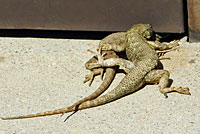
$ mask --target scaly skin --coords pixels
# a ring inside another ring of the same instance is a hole
[[[117,52],[120,52],[125,51],[125,42],[126,32],[116,32],[118,33],[113,33],[107,36],[100,41],[99,46],[97,49],[97,50],[101,49],[102,50],[113,50]],[[157,53],[160,60],[163,59],[159,57],[163,56],[166,52],[168,52],[172,51],[176,49],[175,47],[178,46],[178,41],[180,40],[176,40],[169,42],[162,42],[162,43],[158,41],[160,37],[160,36],[156,34],[156,35],[158,39],[155,41],[153,41],[147,40],[148,44],[154,49],[155,49]],[[98,67],[99,68],[95,68],[90,64],[97,63],[98,60],[94,57],[93,57],[85,64],[86,68],[87,69],[91,71],[91,73],[85,77],[84,83],[88,81],[90,81],[89,84],[90,87],[92,83],[95,76],[97,75],[101,75],[101,79],[103,79],[103,76],[104,68]],[[123,58],[127,58],[124,56],[123,54]],[[110,59],[108,58],[107,58],[105,59]],[[169,59],[168,57],[167,59]]]
[[[147,24],[137,24],[139,25],[134,25],[131,29],[127,31],[125,45],[126,43],[126,54],[128,58],[132,63],[135,67],[132,67],[128,73],[119,84],[118,86],[108,93],[95,99],[81,103],[77,108],[73,107],[69,107],[55,110],[51,111],[28,115],[24,116],[10,117],[6,118],[2,118],[3,120],[16,119],[20,119],[37,117],[44,116],[59,114],[63,114],[69,112],[75,111],[98,106],[106,104],[116,100],[120,98],[136,91],[139,90],[140,87],[146,83],[151,83],[156,81],[159,82],[159,85],[161,93],[165,94],[172,91],[176,91],[180,93],[186,94],[190,94],[187,88],[166,88],[168,84],[169,74],[167,71],[163,70],[152,70],[157,66],[158,62],[158,57],[155,51],[150,46],[146,41],[145,38],[149,38],[151,36],[152,30],[151,25]],[[156,73],[159,72],[161,73]]]
[[[99,88],[93,93],[87,97],[81,100],[74,104],[74,106],[78,107],[80,104],[86,101],[94,99],[101,95],[109,86],[113,80],[116,72],[114,68],[112,67],[109,67],[105,68],[106,75],[105,78]],[[114,33],[105,37],[106,38],[102,39],[99,45],[99,47],[105,45],[113,46],[118,47],[114,49],[118,51],[119,52],[124,51],[125,43],[125,33],[127,32],[117,32],[119,33]],[[97,58],[93,57],[85,64],[86,69],[91,70],[91,73],[85,77],[84,83],[88,81],[90,81],[89,84],[90,87],[96,75],[101,75],[101,79],[103,79],[103,76],[104,68],[93,68],[92,65],[93,63],[97,63],[98,62]],[[156,42],[152,41],[148,41],[149,45],[151,43],[150,47],[151,46],[154,49],[159,49],[163,50],[171,48],[168,44],[170,44],[171,43],[166,43],[164,44],[157,41]],[[106,55],[103,59],[118,58],[118,57],[114,51],[104,51],[102,52],[107,54]],[[127,67],[128,66],[124,67],[127,68]]]
[[[99,46],[97,49],[97,50],[101,49],[102,50],[113,50],[117,52],[120,52],[125,51],[125,40],[126,32],[116,32],[118,33],[113,33],[107,36],[103,39],[101,41],[99,44]],[[157,41],[153,41],[147,40],[148,44],[154,49],[155,49],[157,54],[159,58],[159,60],[164,59],[170,59],[168,58],[163,58],[160,56],[162,56],[166,53],[175,50],[178,45],[178,41],[180,40],[176,40],[169,42],[162,42],[162,43],[158,41],[159,39],[155,40]],[[89,81],[89,85],[90,87],[93,81],[95,76],[100,75],[101,75],[101,79],[103,80],[104,68],[98,67],[99,68],[95,68],[90,64],[97,63],[98,60],[94,57],[93,57],[85,64],[86,68],[87,69],[91,71],[91,73],[85,77],[84,83],[88,81]],[[160,36],[156,34],[157,38],[161,38]],[[126,59],[126,56],[122,55],[124,56],[122,57]],[[107,66],[106,70],[108,68]],[[110,58],[105,58],[108,59]],[[107,71],[106,72],[107,74]]]
[[[106,68],[106,73],[105,78],[102,83],[97,90],[90,95],[80,100],[71,106],[72,107],[76,107],[74,108],[78,110],[78,106],[82,103],[86,101],[87,101],[97,98],[99,96],[109,87],[113,80],[115,76],[116,72],[116,67],[112,67],[110,68]],[[103,68],[96,68],[91,70],[93,71],[91,77],[90,75],[91,82],[89,83],[92,83],[93,77],[98,74],[100,73],[102,76],[103,70],[104,72]],[[104,58],[105,60],[111,58],[118,58],[118,57],[114,51],[103,51],[106,52],[106,56]],[[92,63],[96,63],[97,61],[98,60],[94,57],[92,58],[87,62],[86,63],[85,65],[87,69],[91,69],[90,64]]]
[[[116,32],[118,33],[114,33],[107,36],[100,42],[99,47],[99,48],[96,49],[98,50],[112,50],[116,52],[120,52],[125,51],[126,45],[125,41],[126,33],[127,32]],[[169,49],[174,49],[174,47],[178,46],[178,41],[180,40],[176,40],[169,42],[162,42],[162,43],[156,40],[156,41],[145,40],[147,41],[147,43],[154,49],[159,51],[156,51],[160,57],[160,53],[164,53],[172,50]]]

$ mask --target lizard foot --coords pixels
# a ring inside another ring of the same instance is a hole
[[[170,52],[176,50],[177,50],[178,46],[176,47],[174,47],[170,49],[164,50],[157,50],[156,52],[159,58],[160,57],[161,57],[165,55],[165,53]]]
[[[98,69],[97,69],[93,71],[89,74],[85,76],[85,80],[83,82],[85,83],[89,81],[89,85],[90,87],[93,81],[95,76],[100,74],[101,78],[102,81],[103,79],[104,73],[104,69],[100,68]]]
[[[170,87],[168,88],[160,89],[161,93],[163,93],[166,98],[168,97],[167,94],[168,93],[173,92],[177,92],[181,94],[190,95],[192,94],[189,92],[189,88],[187,86],[186,88],[180,87]]]
[[[92,71],[91,73],[85,76],[85,80],[83,82],[85,83],[89,81],[89,85],[90,87],[94,79],[94,73]]]
[[[178,46],[179,46],[179,44],[180,40],[174,40],[169,43],[169,48],[174,48]]]
[[[158,50],[156,51],[159,58],[160,57],[164,56],[165,53],[173,51],[178,49],[179,45],[180,44],[178,44],[180,40],[175,40],[168,43],[164,43],[167,44],[168,48],[163,50]]]

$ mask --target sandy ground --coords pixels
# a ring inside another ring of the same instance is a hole
[[[61,117],[58,115],[37,118],[18,120],[12,120],[6,121],[0,120],[0,134],[78,134],[126,134],[130,133],[141,134],[200,134],[200,43],[192,44],[185,43],[176,51],[170,52],[164,56],[172,59],[162,61],[164,68],[170,71],[173,82],[171,86],[178,86],[189,87],[192,95],[190,96],[171,93],[167,99],[159,92],[157,85],[149,85],[131,95],[127,96],[109,104],[102,106],[80,111],[68,119],[67,122],[63,122],[69,113]],[[87,52],[87,49],[96,50],[99,40],[79,40],[57,39],[21,38],[0,38],[0,99],[0,117],[23,115],[56,109],[68,106],[93,92],[101,83],[100,77],[96,77],[95,81],[91,87],[83,83],[85,75],[90,72],[85,69],[84,64],[88,59],[92,57],[91,53]],[[109,90],[114,88],[125,75],[118,73],[115,79]]]

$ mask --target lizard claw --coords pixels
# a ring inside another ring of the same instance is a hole
[[[105,56],[106,55],[106,52],[102,54],[101,54],[100,49],[99,50],[98,52],[95,52],[89,49],[88,49],[88,52],[90,52],[94,54],[97,55],[98,62],[99,64],[102,65],[103,61],[104,61],[104,59],[103,56]],[[99,52],[99,53],[98,52]],[[92,63],[91,64],[92,64]]]
[[[91,73],[85,76],[84,84],[85,83],[89,81],[89,85],[90,87],[94,79],[94,73],[92,71]]]
[[[190,91],[189,93],[189,88],[188,87],[184,88],[180,87],[175,88],[174,86],[175,91],[176,91],[181,94],[191,95]]]
[[[99,66],[97,65],[102,66],[104,61],[104,57],[102,57],[106,55],[106,52],[101,55],[100,53],[100,49],[98,54],[98,52],[91,51],[93,50],[88,49],[88,51],[92,53],[97,55],[98,63],[92,63],[89,65],[95,65]]]
[[[173,47],[169,49],[165,50],[157,50],[156,52],[159,58],[160,57],[161,57],[165,55],[165,53],[170,52],[176,50],[177,50],[178,46],[174,47]]]
[[[175,48],[173,47],[179,46],[179,41],[181,40],[174,40],[170,42],[171,46],[170,44],[170,48]]]
[[[173,40],[175,41],[171,41],[170,43],[166,43],[168,44],[168,49],[162,50],[158,50],[156,51],[158,56],[159,57],[165,56],[164,55],[165,53],[170,52],[176,50],[177,50],[177,49],[179,46],[178,42],[179,44],[179,40]]]
[[[89,81],[89,85],[90,87],[93,81],[95,76],[100,75],[101,76],[101,80],[103,80],[104,73],[104,69],[102,68],[97,68],[99,69],[95,69],[91,71],[91,73],[85,76],[85,80],[83,82],[85,83]]]

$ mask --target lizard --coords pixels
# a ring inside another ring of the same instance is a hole
[[[142,49],[139,45],[137,47],[133,45],[133,47],[128,47],[128,50],[127,48],[127,44],[130,46],[133,41],[137,36],[137,31],[136,34],[133,30],[138,31],[142,33],[139,35],[144,35],[145,38],[148,39],[152,36],[153,31],[151,25],[149,24],[138,24],[140,25],[135,25],[126,33],[120,33],[124,35],[125,37],[125,44],[120,46],[108,44],[103,44],[97,49],[102,50],[113,50],[117,52],[126,51],[129,60],[135,60],[140,63],[145,56],[145,53],[140,51],[142,50],[146,50],[148,45],[152,49],[158,49],[162,50],[158,52],[168,52],[170,48],[172,48],[178,44],[178,39],[177,41],[173,41],[169,43],[168,42],[160,43],[157,39],[156,42],[149,41],[145,41],[144,38],[140,41],[138,37],[135,44],[137,44],[141,45],[142,40],[146,47],[144,44]],[[151,56],[147,57],[148,60],[147,65],[153,66],[153,63],[148,61],[152,61],[152,58],[153,57],[155,58],[154,60],[157,61],[156,64],[153,69],[148,72],[144,79],[146,83],[159,83],[160,92],[166,97],[167,97],[167,93],[172,92],[178,92],[178,93],[190,95],[189,88],[175,87],[173,87],[167,88],[169,77],[169,72],[166,70],[155,70],[155,67],[156,67],[158,63],[158,59],[159,55],[157,55],[157,60],[155,60],[156,59],[155,57],[155,53],[151,58]],[[114,66],[116,65],[123,66],[123,64],[119,63],[118,59],[114,62],[115,59],[112,59],[112,63],[107,61],[107,62],[102,60],[104,59],[100,57],[101,61],[99,63],[100,65],[105,66]],[[127,68],[127,72],[130,72],[135,69],[131,68]],[[141,69],[143,66],[146,67],[144,63],[141,63]],[[135,53],[131,54],[132,51],[136,51]],[[149,27],[145,30],[143,30],[147,27]],[[129,31],[133,31],[133,33],[132,33]],[[129,35],[128,32],[130,32],[131,33]],[[138,58],[141,60],[136,60]],[[127,37],[130,35],[130,38]],[[131,43],[129,43],[129,39]],[[136,49],[139,47],[140,49]],[[147,55],[150,53],[146,53]]]
[[[117,33],[113,33],[107,36],[100,41],[99,46],[97,49],[97,51],[100,49],[105,49],[109,50],[109,48],[105,48],[103,47],[110,46],[114,47],[114,50],[122,52],[123,51],[125,51],[125,36],[126,32],[115,32]],[[155,33],[156,39],[157,40],[153,41],[147,40],[148,44],[154,49],[155,49],[158,55],[160,60],[162,59],[161,56],[163,56],[165,53],[176,49],[175,47],[179,45],[178,44],[179,40],[175,40],[170,42],[159,42],[159,39],[162,38],[162,37],[156,34]],[[97,62],[96,56],[92,57],[88,62],[85,63],[86,70],[87,69],[91,71],[91,73],[85,76],[84,84],[85,83],[89,81],[89,85],[90,87],[93,81],[95,76],[97,75],[101,75],[101,79],[103,80],[104,69],[99,67],[100,68],[95,68],[91,65],[94,63],[98,63]],[[117,55],[120,57],[127,59],[127,57],[123,55],[118,53]],[[110,75],[111,79],[113,76]],[[97,53],[93,52],[91,52],[95,54]],[[106,77],[104,78],[106,78],[105,80],[108,78]],[[106,71],[105,71],[106,73],[108,72]],[[108,59],[107,57],[106,59]],[[113,74],[114,76],[114,73]]]
[[[91,71],[91,73],[87,75],[86,76],[84,82],[84,83],[88,81],[89,81],[89,85],[90,87],[96,75],[101,75],[101,80],[102,78],[103,82],[99,87],[97,90],[87,97],[86,97],[74,104],[74,106],[79,107],[77,106],[86,101],[94,99],[101,95],[109,86],[113,80],[116,73],[116,69],[118,68],[109,67],[103,68],[95,68],[91,65],[94,63],[97,63],[98,60],[97,60],[96,56],[94,56],[85,63],[86,70],[87,69]],[[99,46],[99,47],[105,45],[105,44],[107,45],[108,44],[113,46],[114,45],[120,48],[121,48],[124,46],[125,42],[124,38],[125,38],[124,33],[126,32],[118,32],[107,36],[100,41]],[[175,47],[173,46],[177,46],[178,42],[177,41],[173,41],[169,43],[168,42],[164,42],[162,43],[157,40],[155,41],[148,41],[147,39],[147,41],[153,49],[159,50],[160,51],[156,51],[159,57],[163,55],[159,53],[161,53],[166,52],[163,50],[167,50],[172,51],[168,49]],[[106,55],[104,58],[105,59],[114,58],[118,58],[120,57],[127,58],[123,55],[118,53],[118,57],[114,51],[104,51],[102,52],[107,54]],[[106,74],[105,78],[103,81],[104,68]],[[93,53],[95,54],[95,52],[91,52]],[[161,59],[160,57],[159,59]]]
[[[101,68],[102,67],[96,68],[95,69],[92,65],[93,63],[97,63],[98,59],[97,61],[96,55],[90,59],[85,64],[86,69],[91,70],[91,73],[85,77],[84,83],[88,81],[89,81],[89,85],[90,87],[96,75],[101,75],[101,78],[103,81],[97,90],[87,97],[84,98],[75,103],[73,106],[77,108],[80,104],[86,101],[94,99],[101,95],[109,86],[112,82],[116,73],[116,66],[115,68],[111,67]],[[103,46],[101,45],[106,44],[114,45],[119,47],[124,46],[125,42],[121,38],[125,37],[123,36],[125,32],[117,32],[119,33],[114,33],[104,38],[100,41],[99,46]],[[173,44],[174,47],[177,42],[167,43],[161,43],[158,41],[147,41],[153,49],[157,49],[161,50],[157,53],[160,57],[159,53],[162,53],[164,49],[165,50],[170,48],[172,48],[168,46],[173,46],[170,44]],[[120,54],[117,55],[114,51],[104,51],[102,52],[107,54],[106,55],[104,58],[105,59],[113,58],[117,58],[121,57],[126,58]],[[104,68],[106,73],[105,78],[104,80],[103,80]]]
[[[112,68],[106,67],[108,68],[105,68],[106,75],[104,81],[96,91],[87,97],[81,100],[74,104],[78,104],[75,106],[77,106],[86,101],[94,99],[101,95],[109,86],[114,78],[116,71],[111,67]],[[125,46],[125,36],[126,32],[116,32],[118,33],[114,33],[107,36],[100,41],[99,46],[97,49],[98,50],[101,46],[105,46],[109,44],[109,45],[114,46],[118,48],[117,50],[121,52]],[[159,42],[159,39],[162,37],[156,34],[155,33],[156,39],[156,41],[153,41],[147,40],[148,44],[154,49],[155,49],[158,55],[160,60],[161,60],[160,56],[163,56],[164,52],[173,51],[168,49],[171,49],[178,45],[178,41],[180,40],[176,40],[169,42]],[[91,73],[85,77],[84,83],[88,81],[90,81],[89,84],[90,87],[96,75],[101,75],[101,79],[103,80],[104,68],[92,68],[94,67],[90,64],[97,63],[97,59],[96,56],[93,57],[87,62],[85,64],[86,69],[91,70]],[[126,58],[126,57],[120,55],[116,56],[116,52],[115,54],[114,51],[103,51],[106,53],[106,57],[104,57],[104,59],[115,58],[121,57]],[[95,52],[91,52],[94,53],[95,55]]]
[[[164,70],[152,70],[157,66],[158,62],[158,57],[155,51],[149,45],[145,40],[144,38],[148,38],[151,36],[152,30],[151,25],[147,24],[137,24],[139,25],[134,25],[132,28],[127,31],[125,45],[126,43],[126,54],[128,58],[128,60],[130,60],[134,66],[129,69],[127,74],[123,79],[118,85],[118,86],[106,94],[95,99],[84,102],[79,105],[78,110],[94,107],[102,105],[109,103],[138,90],[146,83],[156,82],[160,82],[159,83],[160,92],[164,94],[166,96],[167,93],[173,91],[184,94],[190,94],[188,88],[176,87],[167,88],[168,83],[169,75],[168,71]],[[2,118],[3,120],[16,119],[30,118],[44,116],[59,114],[63,114],[69,112],[76,111],[75,107],[71,108],[72,107],[66,107],[68,108],[63,108],[51,111],[50,111],[34,114],[23,116],[12,117]],[[119,60],[117,60],[115,64],[118,65]],[[104,66],[102,62],[97,62],[103,66]],[[119,63],[119,65],[124,65],[120,63]],[[124,61],[126,61],[125,58]],[[115,61],[114,59],[113,62]]]
[[[114,50],[116,52],[120,52],[125,51],[125,44],[126,46],[125,42],[126,32],[115,32],[117,33],[113,33],[105,37],[100,43],[98,49],[97,47],[97,52],[99,49],[104,50]],[[161,53],[171,51],[169,50],[175,47],[178,46],[178,41],[180,40],[176,40],[169,42],[159,42],[159,38],[162,38],[159,35],[155,34],[155,36],[158,36],[155,41],[148,40],[148,39],[146,40],[149,45],[154,49],[157,50],[158,53]]]

